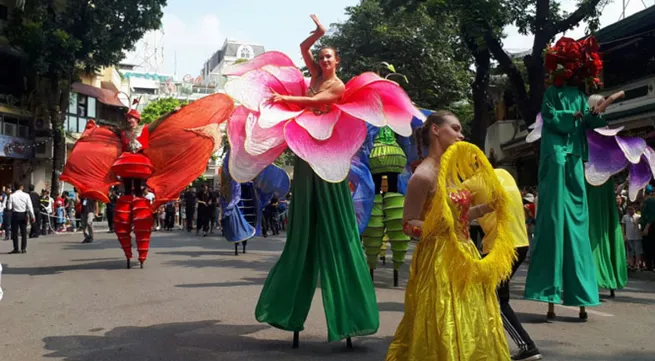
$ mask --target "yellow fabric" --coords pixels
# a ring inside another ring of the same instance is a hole
[[[514,179],[510,173],[503,169],[495,169],[494,171],[501,185],[507,193],[509,199],[508,208],[509,212],[512,216],[512,221],[508,226],[508,232],[515,248],[529,246],[522,196],[518,187]],[[478,176],[474,176],[463,183],[464,187],[472,193],[472,205],[480,205],[490,202],[490,194],[482,177]],[[483,241],[483,254],[487,254],[491,249],[492,244],[488,241],[496,238],[496,227],[497,221],[495,212],[492,212],[478,219],[478,221],[485,234]]]
[[[423,227],[423,235],[413,256],[405,298],[405,314],[397,330],[386,357],[388,361],[508,361],[510,357],[495,289],[499,283],[510,276],[512,263],[516,256],[512,242],[508,235],[507,194],[496,177],[490,164],[482,152],[471,143],[459,142],[450,147],[442,157],[437,184],[437,189]],[[468,237],[468,223],[465,219],[465,207],[457,207],[450,194],[463,190],[462,182],[475,174],[476,158],[481,177],[489,189],[490,199],[497,214],[498,224],[494,246],[488,256],[482,260],[475,246]]]

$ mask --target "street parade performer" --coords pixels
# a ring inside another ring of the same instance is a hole
[[[589,237],[596,271],[597,287],[611,290],[611,295],[614,295],[614,290],[623,288],[627,281],[627,274],[624,243],[616,207],[613,177],[628,168],[628,193],[630,201],[634,202],[640,191],[648,185],[652,178],[653,165],[655,165],[655,151],[649,147],[644,139],[636,137],[621,137],[617,135],[624,127],[611,129],[604,127],[587,131],[586,135],[588,146],[589,160],[585,165],[585,175],[588,207],[589,211]],[[602,95],[593,95],[589,97],[588,104],[590,108],[604,110],[608,105],[626,95],[622,90],[605,99]],[[531,133],[527,136],[528,143],[540,139],[543,126],[543,118],[539,115]]]
[[[127,259],[127,268],[131,268],[132,246],[130,232],[134,229],[141,269],[147,257],[153,221],[153,212],[161,204],[177,199],[181,190],[204,172],[209,158],[221,144],[219,124],[226,120],[235,108],[232,99],[225,95],[215,94],[196,101],[178,111],[172,112],[147,125],[143,125],[138,111],[132,109],[126,114],[128,127],[124,129],[96,125],[93,119],[89,121],[84,132],[76,143],[59,179],[72,184],[80,191],[80,197],[109,203],[108,194],[110,186],[123,183],[124,193],[117,201],[114,219],[116,233]],[[154,191],[156,201],[151,204],[143,195],[142,188],[146,185]]]
[[[509,278],[516,257],[509,227],[511,218],[508,196],[483,152],[472,144],[462,141],[461,124],[451,112],[438,111],[430,115],[417,135],[421,139],[416,143],[428,146],[428,155],[417,167],[408,184],[403,217],[405,234],[420,239],[413,256],[405,297],[404,314],[386,356],[387,361],[421,360],[426,361],[502,360],[510,360],[509,350],[503,327],[496,289],[500,282]],[[483,216],[493,211],[496,217],[495,234],[487,238],[489,253],[482,259],[469,234],[469,221]],[[484,186],[480,191],[488,192],[488,203],[472,204],[473,195],[462,183],[475,176],[480,177]]]
[[[579,42],[563,36],[553,47],[547,48],[545,66],[552,83],[545,92],[541,112],[542,120],[539,173],[539,206],[536,223],[534,246],[524,294],[524,298],[549,303],[547,318],[555,318],[554,304],[563,301],[564,305],[580,307],[580,319],[587,319],[586,306],[595,306],[600,304],[589,234],[589,217],[583,162],[587,161],[588,153],[587,130],[606,126],[600,115],[615,98],[610,99],[593,109],[589,109],[585,93],[581,89],[586,85],[595,86],[599,84],[598,75],[603,66],[598,53],[599,46],[595,38],[591,36]]]
[[[311,16],[317,27],[301,45],[303,57],[312,77],[306,80],[288,56],[278,52],[267,52],[247,62],[228,67],[223,74],[238,77],[226,83],[226,92],[242,104],[228,121],[228,135],[230,146],[229,173],[237,183],[253,179],[288,147],[296,154],[287,240],[280,259],[270,272],[262,290],[255,312],[257,320],[294,333],[294,347],[298,347],[299,332],[303,330],[319,276],[328,330],[328,341],[346,340],[350,347],[350,337],[374,334],[379,328],[379,314],[374,287],[365,259],[347,178],[352,158],[366,139],[366,121],[381,128],[387,125],[395,132],[405,136],[411,135],[411,119],[415,116],[425,118],[414,106],[407,95],[398,84],[384,79],[373,73],[365,73],[353,78],[345,86],[336,74],[339,58],[334,48],[321,48],[316,62],[310,48],[326,31],[315,16]]]

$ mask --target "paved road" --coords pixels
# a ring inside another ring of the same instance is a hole
[[[245,255],[234,256],[232,247],[220,238],[202,238],[182,232],[164,233],[158,232],[154,235],[149,259],[145,269],[124,270],[124,259],[116,241],[111,234],[101,234],[94,244],[79,244],[82,235],[43,237],[31,242],[25,255],[0,255],[4,270],[2,280],[5,297],[0,303],[0,361],[64,360],[69,361],[148,361],[303,360],[383,360],[396,327],[402,317],[404,289],[391,287],[392,269],[389,264],[376,272],[376,282],[381,321],[380,331],[373,336],[354,339],[355,350],[347,350],[344,343],[328,343],[319,290],[297,350],[290,349],[291,334],[256,322],[253,313],[263,281],[284,246],[283,238],[252,239]],[[559,319],[554,322],[545,322],[545,304],[515,300],[515,308],[547,360],[655,361],[655,312],[655,282],[643,279],[633,279],[626,290],[618,292],[615,299],[603,298],[603,304],[589,311],[590,319],[585,323],[577,322],[577,309],[557,308]],[[521,270],[513,287],[516,297],[522,292],[525,270]],[[11,251],[10,242],[0,242],[0,252]],[[406,267],[402,274],[401,287],[406,283]]]

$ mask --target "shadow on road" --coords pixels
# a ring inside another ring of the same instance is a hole
[[[105,261],[77,264],[72,265],[56,266],[26,267],[15,267],[7,266],[3,270],[3,274],[24,275],[36,276],[43,275],[52,275],[68,271],[93,270],[108,270],[125,269],[125,258],[117,258],[112,261]]]
[[[175,286],[181,288],[221,288],[225,287],[246,286],[263,285],[266,279],[267,278],[243,278],[242,280],[238,281],[227,282],[209,283],[184,284],[180,284]]]
[[[145,327],[117,327],[101,336],[89,335],[57,336],[43,338],[47,352],[46,357],[60,358],[66,361],[141,361],[148,360],[179,361],[254,360],[268,361],[277,358],[284,360],[339,360],[350,359],[346,354],[352,355],[352,359],[362,360],[378,360],[383,359],[390,341],[389,338],[366,337],[353,340],[354,350],[348,350],[343,342],[328,343],[317,339],[303,339],[301,332],[300,349],[291,349],[290,340],[265,340],[254,338],[249,335],[271,327],[263,324],[249,325],[230,325],[211,320],[205,321],[161,324]],[[101,331],[95,328],[89,332]]]
[[[400,302],[378,302],[378,307],[380,312],[398,312],[403,313],[404,311],[404,304]]]
[[[251,258],[246,258],[248,254],[237,256],[231,255],[224,258],[192,259],[171,260],[164,263],[165,266],[195,268],[205,268],[209,267],[216,268],[225,268],[248,269],[257,271],[268,272],[273,266],[275,262],[279,259],[279,255],[273,254],[275,255],[258,256],[259,260],[254,260]]]

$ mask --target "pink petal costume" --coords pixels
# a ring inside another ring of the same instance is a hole
[[[408,96],[396,83],[385,80],[373,73],[365,73],[348,81],[342,100],[317,110],[268,101],[273,93],[297,96],[313,95],[309,82],[287,56],[278,52],[267,52],[248,62],[232,66],[224,71],[225,75],[239,76],[226,83],[226,92],[241,103],[228,122],[228,136],[231,146],[229,163],[230,173],[237,182],[244,182],[252,179],[289,147],[298,157],[295,165],[287,240],[283,253],[267,278],[256,309],[256,319],[284,330],[298,332],[303,330],[320,273],[323,302],[328,326],[328,341],[335,341],[349,337],[374,334],[380,326],[375,292],[362,248],[347,177],[352,158],[364,142],[367,132],[365,121],[380,127],[387,125],[397,133],[406,136],[411,135],[411,122],[413,115],[425,120],[424,115],[413,106]]]

